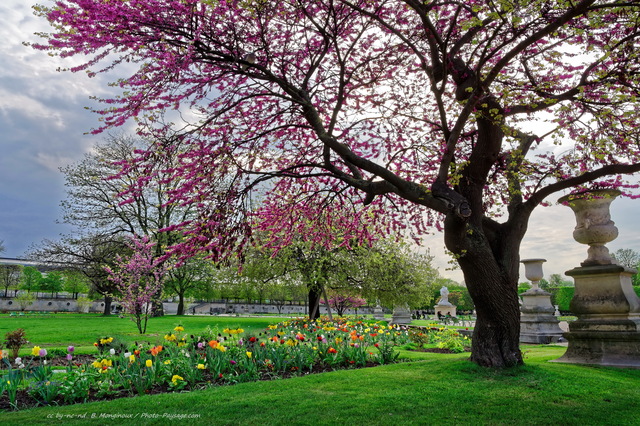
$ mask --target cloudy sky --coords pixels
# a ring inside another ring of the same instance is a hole
[[[0,5],[0,65],[0,187],[0,240],[4,241],[5,251],[2,257],[21,257],[30,246],[46,239],[55,239],[61,234],[70,230],[55,222],[61,218],[59,203],[65,196],[64,179],[58,167],[79,161],[101,137],[83,134],[98,124],[96,116],[84,109],[93,105],[90,96],[105,96],[108,92],[107,82],[113,77],[101,76],[91,79],[81,74],[56,72],[57,68],[73,65],[25,46],[23,42],[39,40],[33,33],[48,30],[47,23],[31,14],[31,1],[21,0],[1,0]],[[539,209],[535,212],[521,251],[521,258],[546,258],[545,275],[564,272],[578,265],[586,256],[586,247],[575,242],[571,235],[576,222],[570,208],[560,206]],[[635,220],[640,209],[640,200],[621,199],[612,204],[612,217],[620,231],[619,239],[609,244],[610,249],[629,248],[640,251],[640,228]],[[442,235],[434,235],[425,239],[443,276],[461,280],[461,272],[447,270],[449,258],[444,254]]]

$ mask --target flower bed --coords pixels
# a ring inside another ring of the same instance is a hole
[[[358,368],[395,362],[399,358],[394,346],[408,342],[406,329],[382,324],[344,321],[330,322],[299,319],[269,326],[265,331],[256,335],[247,334],[240,328],[227,328],[220,332],[209,330],[202,335],[188,335],[180,325],[165,335],[163,345],[125,347],[109,336],[99,338],[95,344],[98,353],[91,362],[79,362],[72,346],[68,348],[63,369],[50,359],[46,350],[34,346],[31,359],[14,359],[11,363],[5,355],[0,383],[0,408],[5,410],[24,408],[37,405],[67,404],[153,393],[200,389],[212,386],[286,377],[345,368]]]
[[[468,336],[470,330],[458,330],[442,327],[417,327],[413,326],[408,329],[408,338],[411,342],[404,345],[403,349],[447,353],[458,353],[470,351],[471,344],[471,340]]]

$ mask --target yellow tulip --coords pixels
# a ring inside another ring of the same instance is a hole
[[[152,367],[153,363],[152,360],[149,359],[145,361],[147,362],[145,363],[146,367]]]

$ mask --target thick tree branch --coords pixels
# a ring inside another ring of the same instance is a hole
[[[538,205],[546,198],[554,193],[580,185],[587,183],[606,176],[625,174],[631,174],[640,172],[640,163],[638,164],[617,164],[607,165],[595,170],[587,172],[581,175],[577,176],[553,183],[541,189],[530,196],[528,200],[524,203],[524,207],[529,210],[533,210]]]

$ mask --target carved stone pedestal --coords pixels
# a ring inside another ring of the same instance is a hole
[[[435,315],[435,319],[441,319],[437,317],[439,313],[443,317],[447,315],[451,317],[456,317],[457,315],[457,308],[456,306],[449,303],[449,304],[444,305],[440,304],[434,306]]]
[[[412,322],[411,314],[407,306],[395,306],[393,312],[391,322],[391,324],[402,325],[408,324]]]
[[[555,310],[551,302],[551,294],[543,290],[539,287],[539,283],[543,276],[542,264],[547,261],[544,259],[537,258],[533,259],[525,259],[521,260],[525,267],[525,276],[532,282],[532,288],[522,294],[520,341],[521,343],[540,344],[546,344],[558,341],[562,336],[562,331],[559,326],[559,322],[554,315]]]
[[[541,289],[532,289],[522,294],[521,318],[520,339],[520,343],[537,344],[546,344],[556,342],[562,337],[563,333],[559,326],[559,321],[554,315],[555,309],[550,301],[551,294]]]
[[[373,318],[378,321],[384,320],[384,313],[382,307],[378,304],[377,304],[373,311]]]
[[[609,265],[587,266],[575,268],[565,273],[575,279],[575,293],[570,305],[571,311],[578,316],[577,320],[569,323],[569,331],[563,335],[569,341],[567,352],[555,362],[640,368],[640,299],[633,291],[631,278],[637,271],[617,265]]]

